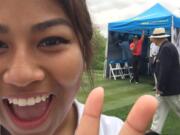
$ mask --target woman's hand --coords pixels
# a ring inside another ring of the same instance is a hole
[[[130,112],[119,134],[120,135],[144,135],[145,132],[150,122],[157,107],[157,102],[155,98],[151,96],[143,96],[138,99],[133,107]],[[99,87],[97,88],[96,88],[90,93],[86,102],[84,112],[79,125],[78,127],[75,135],[99,135],[100,116],[102,111],[103,106],[104,92],[103,88]]]

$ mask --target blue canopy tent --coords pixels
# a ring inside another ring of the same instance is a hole
[[[142,13],[141,14],[129,19],[116,22],[112,22],[108,24],[108,45],[106,49],[106,57],[107,59],[105,61],[105,70],[106,78],[108,75],[109,68],[108,66],[110,61],[114,59],[121,59],[121,57],[118,46],[114,44],[116,44],[118,42],[119,38],[122,38],[121,34],[124,33],[132,34],[136,34],[140,35],[144,30],[146,37],[147,37],[152,33],[153,29],[158,27],[162,27],[166,28],[167,33],[171,35],[173,28],[180,28],[180,18],[179,18],[174,15],[168,10],[160,4],[158,3],[154,5],[154,6]],[[147,47],[145,48],[146,54],[144,51],[144,55],[142,51],[142,54],[145,56],[147,53]]]
[[[170,34],[171,28],[172,26],[176,28],[176,27],[180,28],[180,18],[179,18],[174,15],[169,11],[161,5],[158,3],[152,7],[144,12],[137,16],[126,20],[115,22],[109,23],[108,26],[108,31],[115,31],[128,33],[139,34],[144,29],[146,34],[150,34],[154,28],[161,27],[165,27],[168,31]]]

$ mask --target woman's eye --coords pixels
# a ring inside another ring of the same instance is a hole
[[[8,48],[8,45],[1,41],[0,42],[0,49]]]
[[[64,45],[69,43],[70,41],[64,38],[60,37],[48,37],[44,39],[40,41],[40,42],[38,46],[41,47],[52,47],[57,45],[64,44]]]
[[[7,51],[8,45],[5,43],[1,41],[0,42],[0,54],[1,54]]]

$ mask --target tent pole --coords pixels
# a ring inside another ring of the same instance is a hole
[[[105,56],[104,65],[103,78],[107,78],[107,74],[108,68],[107,70],[108,66],[108,62],[107,64],[108,60],[107,62],[108,52],[109,38],[109,30],[108,33],[108,37],[106,42],[105,51]]]
[[[172,14],[171,19],[172,19],[171,22],[172,20],[171,27],[171,41],[173,44],[174,40],[173,42],[174,30],[174,16]]]

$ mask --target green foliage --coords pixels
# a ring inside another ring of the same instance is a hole
[[[94,56],[92,62],[92,69],[101,70],[103,69],[104,65],[105,52],[106,40],[101,34],[99,30],[98,29],[94,29],[94,33],[92,42],[93,44],[93,50]]]

